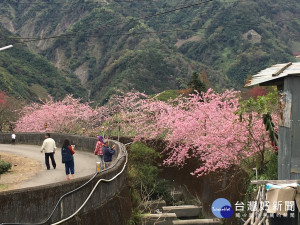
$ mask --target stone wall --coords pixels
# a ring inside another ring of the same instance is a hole
[[[116,144],[117,148],[117,155],[114,159],[115,167],[97,174],[72,180],[47,185],[4,192],[0,193],[0,223],[40,223],[45,221],[47,222],[42,224],[50,224],[61,220],[73,214],[84,202],[100,179],[110,179],[121,171],[126,160],[123,151],[126,146],[116,141],[111,141],[111,144]],[[101,224],[105,224],[125,224],[130,217],[131,209],[130,195],[126,183],[126,176],[125,171],[112,182],[100,182],[98,186],[94,189],[94,192],[87,203],[78,214],[77,216],[62,224]],[[96,142],[96,138],[59,134],[50,134],[57,141],[57,146],[61,146],[64,139],[70,139],[72,143],[76,145],[76,150],[80,150],[89,152],[93,152]],[[44,138],[44,134],[34,133],[17,133],[17,144],[28,144],[41,145]],[[10,134],[0,134],[0,143],[10,143]],[[62,199],[57,208],[50,219],[46,221],[62,195],[74,191]],[[88,183],[84,187],[80,188],[84,183]]]

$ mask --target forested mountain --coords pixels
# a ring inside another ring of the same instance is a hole
[[[14,47],[0,52],[0,91],[4,91],[8,94],[17,98],[22,98],[28,100],[34,100],[45,99],[49,94],[55,98],[60,98],[68,94],[72,94],[78,97],[82,97],[86,96],[86,90],[79,85],[78,84],[79,79],[73,74],[65,72],[61,72],[44,57],[29,51],[25,45],[16,44]],[[6,38],[12,36],[8,31],[0,27],[0,46],[2,47],[7,46],[10,41]],[[17,39],[19,37],[13,36]]]
[[[205,1],[177,0],[133,0],[129,1],[95,0],[69,0],[65,1],[53,0],[48,1],[32,0],[2,0],[0,6],[1,24],[8,30],[24,39],[17,40],[13,38],[8,39],[10,44],[19,41],[25,42],[31,50],[44,56],[54,64],[59,70],[69,74],[75,74],[80,79],[82,87],[90,91],[90,98],[98,102],[104,102],[117,88],[127,91],[133,88],[150,94],[169,89],[177,89],[184,88],[194,71],[201,73],[204,69],[210,81],[217,89],[232,88],[241,88],[247,77],[272,64],[285,62],[294,60],[293,54],[300,52],[300,43],[297,39],[300,35],[300,22],[299,18],[300,10],[299,0],[209,0]]]

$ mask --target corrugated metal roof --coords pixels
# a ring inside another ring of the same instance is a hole
[[[277,64],[270,67],[261,71],[257,74],[253,75],[252,79],[248,80],[245,85],[245,87],[256,85],[271,81],[274,81],[281,78],[291,75],[299,75],[300,77],[300,62],[295,62],[297,63],[291,63]]]

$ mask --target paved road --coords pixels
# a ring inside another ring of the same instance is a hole
[[[33,177],[29,180],[24,182],[20,185],[20,188],[31,187],[36,186],[63,181],[65,181],[66,177],[64,168],[64,164],[61,163],[61,152],[60,148],[57,149],[55,155],[55,159],[57,166],[55,170],[53,169],[51,163],[50,159],[51,170],[47,170],[44,162],[44,153],[40,153],[41,146],[29,145],[14,145],[0,144],[0,152],[4,152],[19,155],[33,159],[39,161],[41,164],[43,169],[37,173],[37,175]],[[75,168],[75,178],[81,177],[89,175],[94,174],[96,170],[97,157],[91,153],[82,152],[74,150],[77,152],[74,154]]]

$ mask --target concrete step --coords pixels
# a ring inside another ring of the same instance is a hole
[[[173,220],[176,220],[177,218],[175,213],[162,213],[158,214],[143,214],[142,217],[142,225],[154,225],[152,224],[159,225],[173,225]]]
[[[190,220],[175,220],[173,221],[173,225],[220,225],[221,223],[222,222],[218,219],[194,219]]]
[[[162,211],[162,207],[165,206],[166,206],[166,202],[163,200],[155,200],[151,201],[147,201],[142,203],[140,207],[139,207],[142,212],[144,212],[155,213],[158,209],[161,213]]]
[[[183,205],[179,206],[166,206],[162,207],[163,211],[163,213],[175,213],[178,218],[194,218],[199,216],[201,211],[202,207],[193,205]]]

